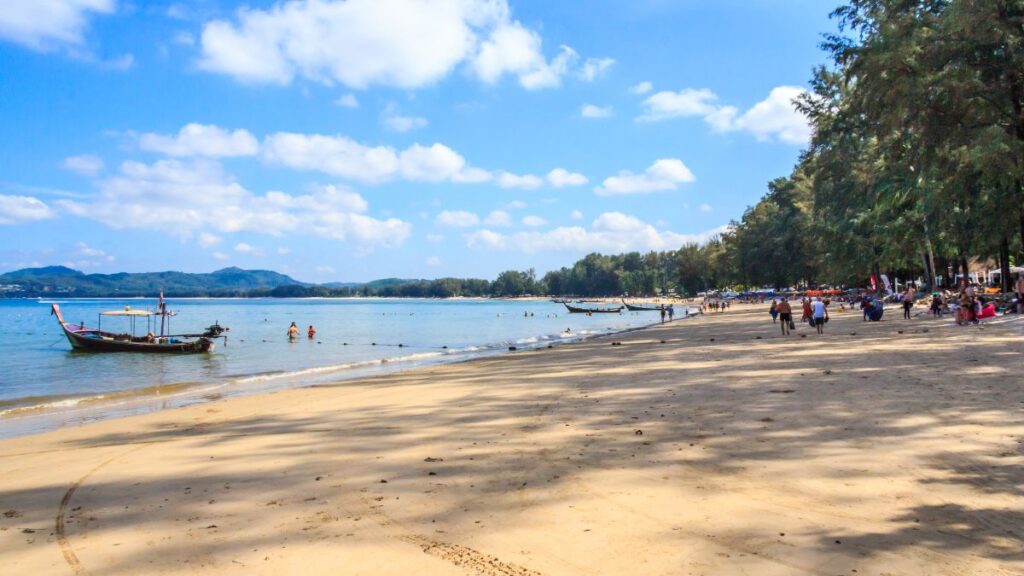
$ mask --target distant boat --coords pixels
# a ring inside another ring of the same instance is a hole
[[[104,315],[130,318],[132,331],[128,333],[115,333],[87,327],[83,324],[70,324],[65,321],[58,304],[52,304],[51,314],[55,315],[66,337],[74,350],[98,352],[176,353],[180,354],[213,352],[216,338],[227,338],[224,334],[228,329],[216,323],[210,326],[201,334],[164,334],[165,326],[169,326],[168,318],[174,314],[168,311],[161,295],[158,311],[133,310],[128,307],[124,310],[106,311],[100,313],[100,324]],[[160,316],[160,335],[155,335],[151,330],[147,335],[139,337],[134,334],[134,326],[137,318],[146,318],[148,325],[149,318]]]
[[[570,313],[584,313],[588,314],[595,313],[620,313],[623,308],[622,306],[614,308],[590,308],[573,306],[567,303],[563,303]]]
[[[659,311],[668,308],[664,305],[634,305],[627,302],[623,300],[622,302],[629,311]]]

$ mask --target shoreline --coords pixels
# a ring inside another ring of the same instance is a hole
[[[81,572],[100,574],[165,573],[193,575],[271,573],[558,575],[646,573],[741,574],[1024,574],[1019,545],[1024,478],[1024,390],[1020,386],[1024,323],[1018,319],[963,329],[928,319],[863,323],[857,313],[835,313],[822,338],[802,325],[791,338],[780,337],[761,306],[705,315],[702,323],[660,325],[608,338],[330,384],[228,399],[0,441],[1,548],[10,574]]]
[[[550,335],[540,335],[522,339],[509,346],[490,343],[473,345],[458,349],[440,349],[430,352],[414,352],[407,355],[309,367],[290,371],[273,371],[233,376],[230,380],[218,382],[184,382],[159,384],[93,394],[70,394],[7,399],[0,403],[0,439],[45,433],[52,430],[201,404],[222,399],[264,394],[275,391],[317,385],[296,383],[302,378],[338,382],[427,368],[441,365],[465,363],[518,351],[569,345],[597,338],[619,335],[660,325],[655,318],[651,324],[606,332],[554,337]],[[675,321],[693,319],[700,315],[678,317]],[[32,402],[22,405],[23,400]]]

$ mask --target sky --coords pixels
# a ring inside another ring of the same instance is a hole
[[[769,180],[788,175],[810,136],[807,122],[791,105],[824,57],[820,34],[834,30],[831,0],[299,0],[275,1],[5,0],[0,22],[0,271],[43,265],[65,265],[90,273],[174,270],[206,272],[229,266],[277,270],[308,282],[459,276],[493,278],[502,270],[534,268],[538,273],[566,266],[590,252],[671,250],[713,237],[764,194]]]

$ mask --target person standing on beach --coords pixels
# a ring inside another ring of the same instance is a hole
[[[818,334],[823,334],[823,328],[827,314],[826,305],[822,302],[820,298],[816,298],[811,304],[812,312],[812,320]]]
[[[915,296],[915,287],[911,284],[909,284],[903,296],[903,315],[904,319],[909,320],[911,319],[910,310],[912,309]]]
[[[669,305],[667,309],[669,323],[673,320],[674,314],[674,309],[673,305]]]
[[[812,317],[812,310],[811,301],[809,297],[804,297],[802,300],[802,315],[801,322],[806,322],[811,323]]]
[[[783,335],[787,335],[790,334],[790,327],[792,323],[792,308],[786,297],[783,297],[777,308],[781,325],[781,330]]]
[[[664,324],[666,319],[666,310],[664,306],[660,307],[660,311],[661,323]]]
[[[773,323],[775,323],[779,313],[775,299],[772,299],[771,306],[769,312],[772,318]]]
[[[1017,310],[1018,314],[1024,314],[1024,271],[1018,273],[1018,278],[1016,282],[1015,287],[1017,302]]]

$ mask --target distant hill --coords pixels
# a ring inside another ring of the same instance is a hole
[[[236,267],[226,268],[209,273],[197,274],[172,271],[144,273],[87,274],[62,266],[22,269],[0,275],[0,286],[6,296],[20,296],[59,295],[82,297],[141,296],[157,296],[161,290],[168,296],[228,296],[260,289],[272,289],[284,286],[295,286],[308,287],[312,284],[300,282],[286,275],[266,270],[244,270]]]

